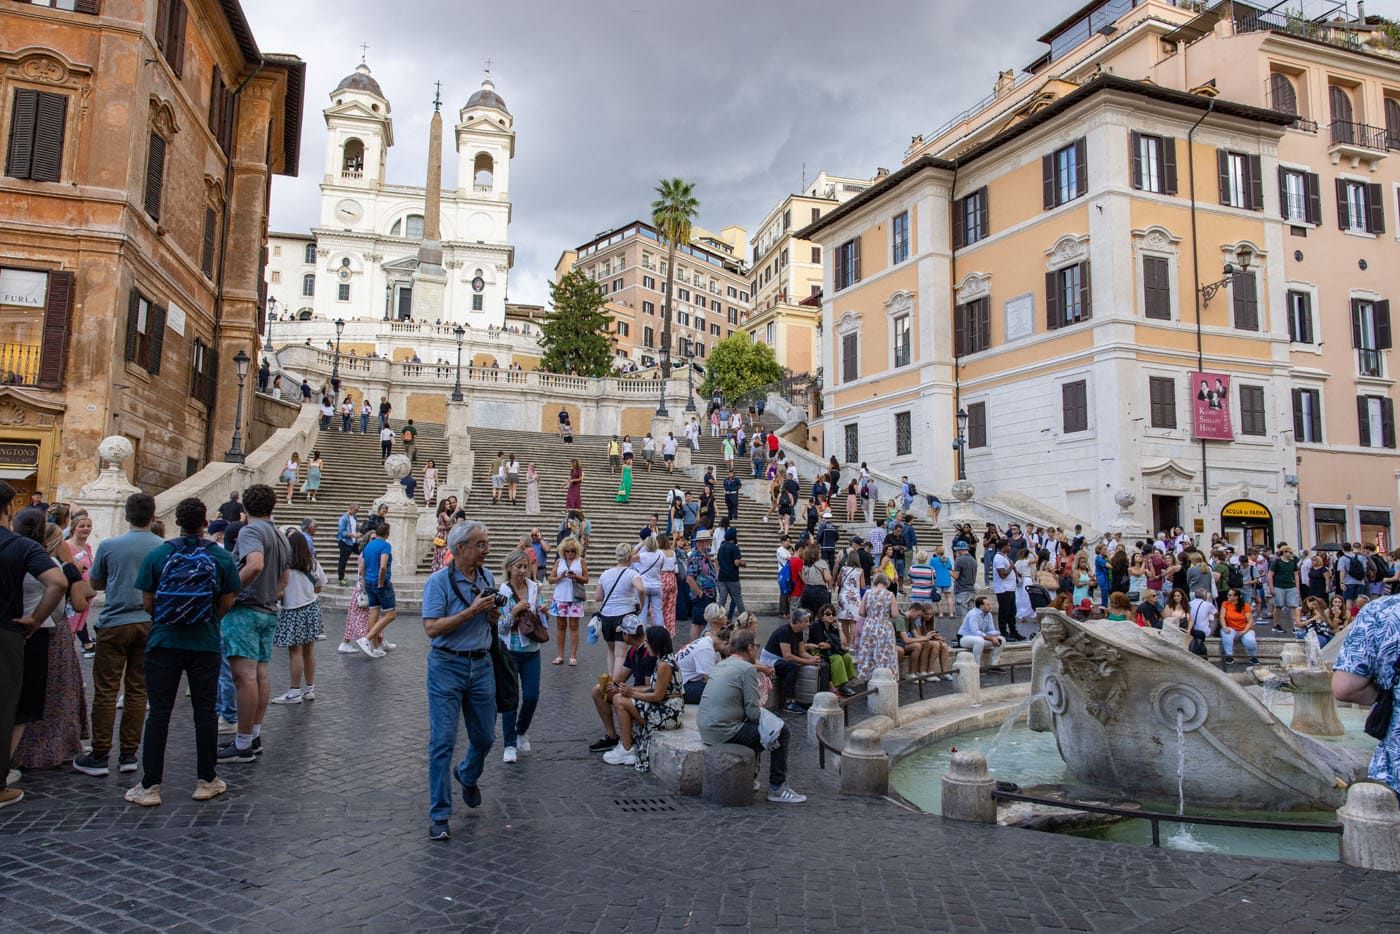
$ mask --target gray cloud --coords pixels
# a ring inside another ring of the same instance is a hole
[[[963,5],[893,0],[780,2],[717,0],[701,4],[664,0],[599,0],[575,4],[522,1],[489,6],[439,0],[309,2],[305,0],[243,0],[261,49],[298,54],[309,63],[300,177],[273,181],[272,227],[281,230],[304,230],[316,222],[326,133],[320,113],[334,85],[359,62],[361,42],[368,43],[368,62],[391,102],[396,142],[389,155],[389,181],[422,185],[434,80],[442,80],[448,130],[444,183],[456,184],[449,126],[467,97],[479,86],[485,59],[493,59],[492,76],[516,119],[517,154],[512,164],[512,242],[518,247],[509,296],[515,301],[543,302],[558,253],[613,225],[645,215],[658,178],[677,174],[697,182],[701,224],[713,230],[734,223],[753,229],[774,203],[818,171],[869,176],[878,165],[896,169],[912,134],[926,132],[988,93],[999,69],[1022,66],[1040,51],[1034,38],[1071,10],[1023,0]]]

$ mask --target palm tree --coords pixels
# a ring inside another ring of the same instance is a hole
[[[693,219],[697,216],[699,203],[694,194],[694,184],[677,177],[661,180],[655,190],[659,196],[652,204],[652,222],[667,246],[668,265],[662,315],[661,352],[662,379],[668,379],[671,371],[671,328],[677,246],[690,243]]]

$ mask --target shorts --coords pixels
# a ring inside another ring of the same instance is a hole
[[[582,619],[585,604],[577,602],[556,602],[551,605],[551,609],[554,615],[559,618],[570,619]]]
[[[665,462],[670,463],[674,462],[675,458],[675,454],[664,454],[663,458]]]
[[[644,450],[643,455],[644,460],[648,463],[654,463],[654,456],[655,452],[651,450]]]
[[[621,460],[620,455],[609,455],[609,466],[614,469],[620,467]]]
[[[1279,608],[1296,608],[1300,606],[1299,591],[1297,587],[1285,588],[1276,587],[1274,591],[1275,606]]]
[[[386,611],[396,609],[396,597],[392,583],[382,586],[377,586],[367,583],[364,589],[368,602],[367,607],[376,607]]]
[[[1365,593],[1366,588],[1365,584],[1345,584],[1343,592],[1344,598],[1347,602],[1351,602]],[[1287,606],[1282,601],[1282,596],[1283,591],[1276,589],[1276,605],[1281,606]]]
[[[492,475],[491,480],[492,489],[500,489],[504,484],[504,479],[498,475]]]
[[[627,464],[633,463],[634,457],[633,453],[629,452],[623,454],[623,462]]]
[[[274,635],[278,620],[278,615],[249,607],[234,607],[221,619],[221,646],[223,654],[227,657],[250,658],[262,664],[271,661]]]
[[[617,643],[620,639],[618,628],[626,614],[612,616],[599,614],[602,624],[602,636],[605,642],[610,643]]]

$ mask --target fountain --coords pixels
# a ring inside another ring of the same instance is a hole
[[[1042,637],[1033,649],[1032,695],[1045,695],[1031,704],[1031,729],[1053,732],[1059,753],[1076,780],[1123,794],[1191,801],[1193,805],[1265,810],[1334,809],[1342,804],[1347,785],[1365,776],[1366,760],[1352,749],[1320,742],[1285,725],[1243,686],[1171,641],[1128,622],[1080,623],[1052,609],[1039,612]],[[1322,708],[1322,682],[1331,678],[1324,669],[1299,668],[1285,671],[1297,698]],[[1307,714],[1303,722],[1324,719],[1320,714]]]

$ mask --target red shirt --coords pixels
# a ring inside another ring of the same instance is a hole
[[[803,562],[801,558],[795,555],[789,559],[788,565],[792,588],[790,599],[798,601],[801,597],[805,586],[802,578]]]

